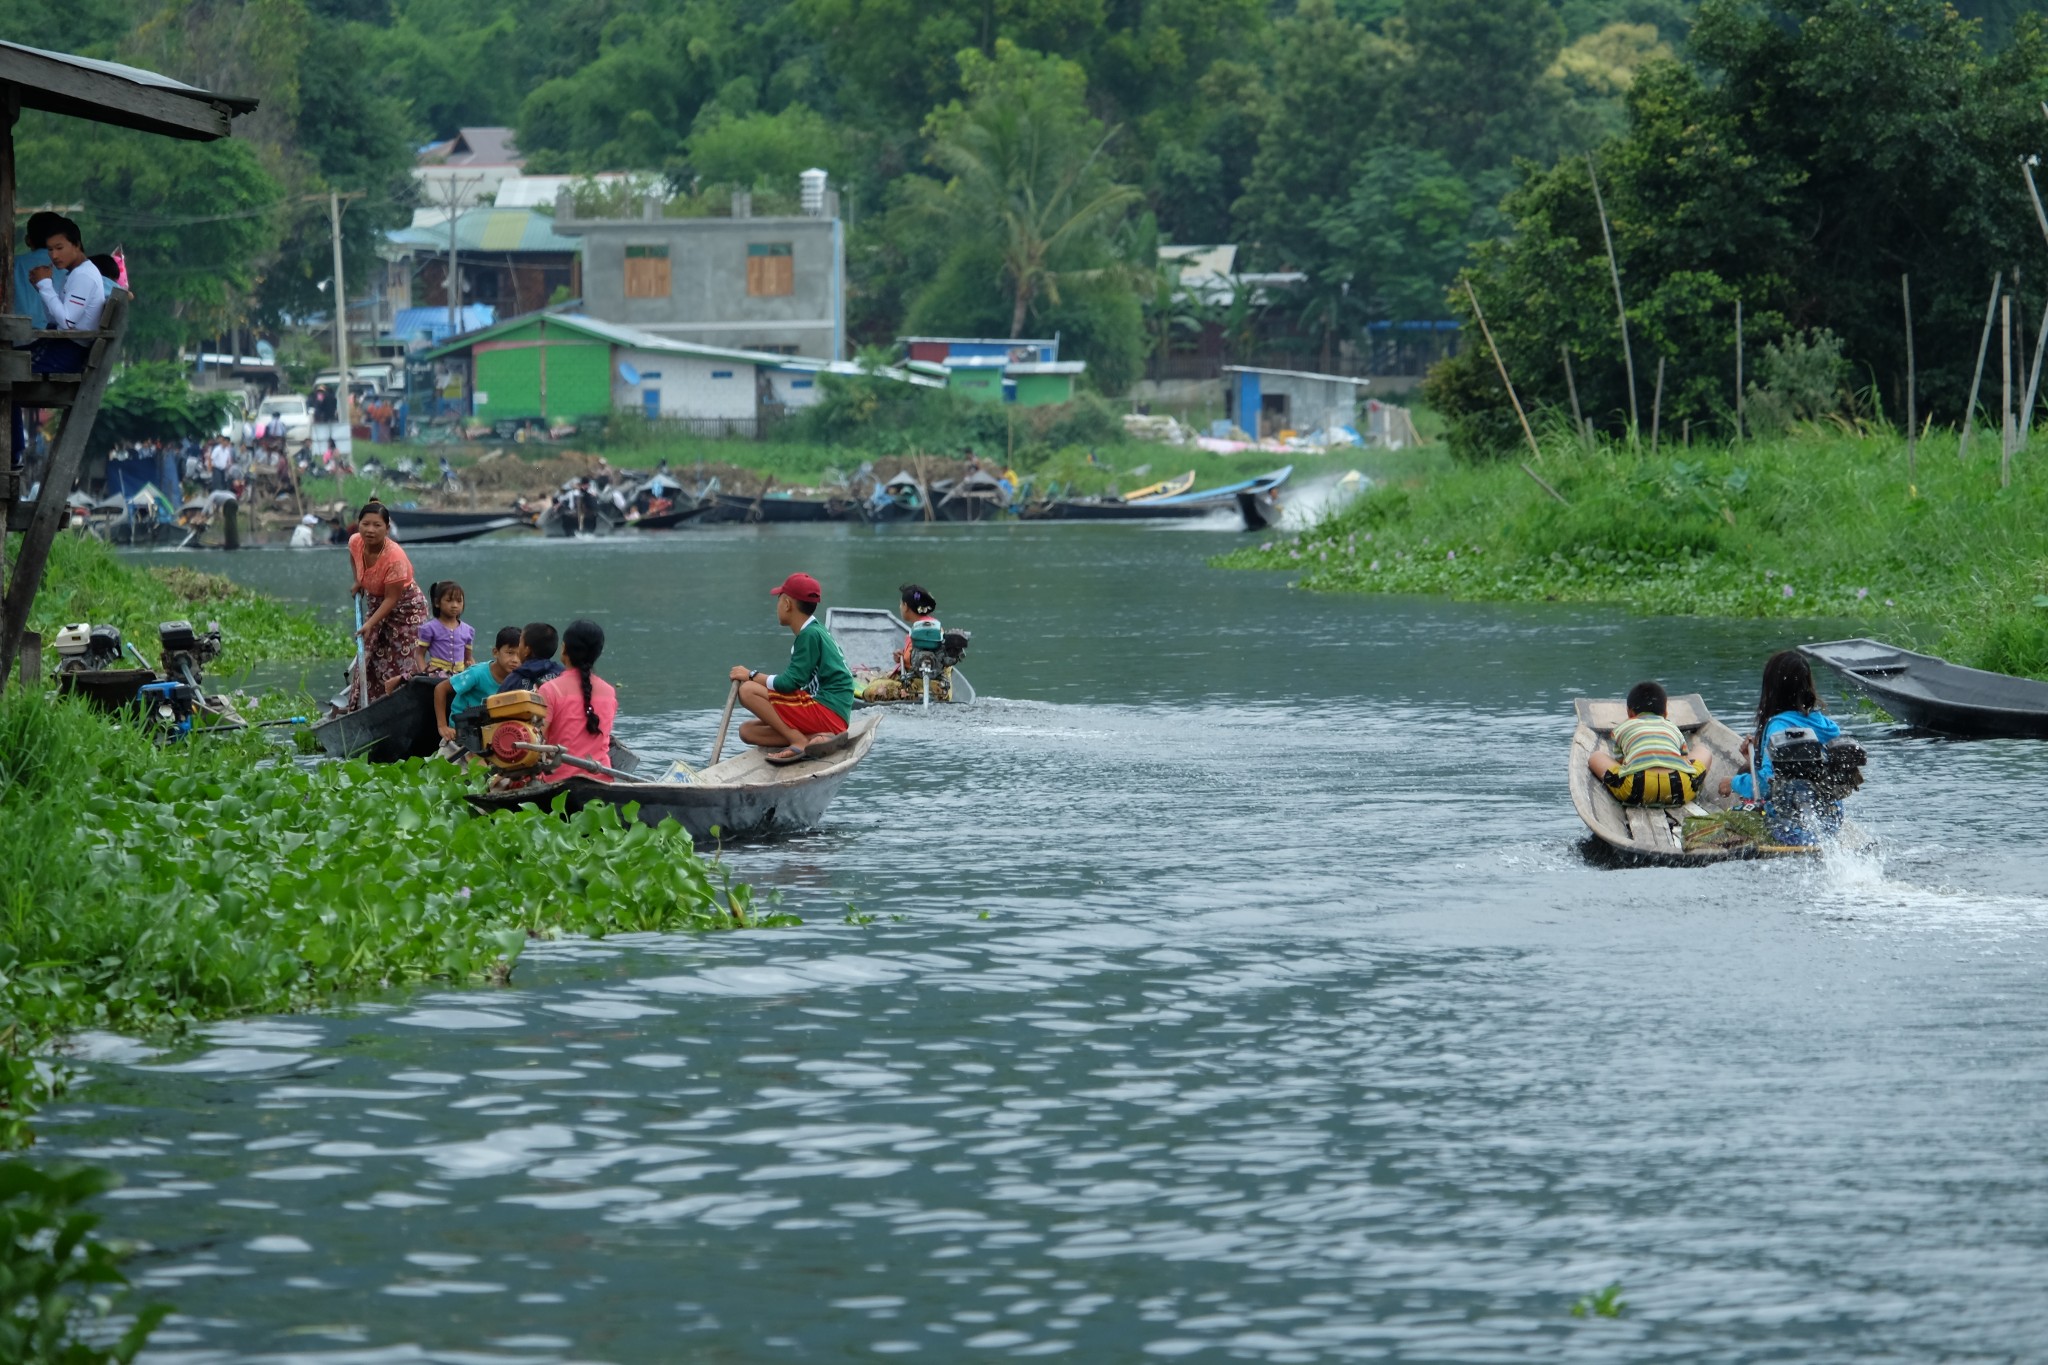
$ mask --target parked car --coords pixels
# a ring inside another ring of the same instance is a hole
[[[287,441],[294,443],[310,439],[312,424],[312,414],[306,398],[295,395],[280,395],[265,400],[258,406],[253,421],[260,426],[273,426],[282,423]]]

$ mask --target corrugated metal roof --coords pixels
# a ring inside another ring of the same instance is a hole
[[[466,210],[456,220],[457,251],[468,253],[574,253],[580,250],[580,240],[555,233],[552,216],[529,209],[502,209],[485,207]],[[404,227],[387,233],[387,239],[395,245],[423,251],[445,253],[448,246],[448,229],[445,221],[436,227]]]

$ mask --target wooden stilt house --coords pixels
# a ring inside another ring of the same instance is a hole
[[[13,133],[21,109],[31,109],[188,140],[214,141],[231,135],[231,119],[254,110],[257,101],[207,92],[142,69],[0,41],[0,225],[6,229],[0,236],[0,432],[11,432],[15,407],[63,409],[63,423],[32,501],[10,459],[0,459],[0,540],[21,536],[0,597],[0,689],[4,689],[21,648],[43,573],[128,321],[122,300],[110,296],[99,332],[60,334],[88,346],[88,358],[78,373],[35,375],[27,346],[38,338],[13,295],[17,201]]]

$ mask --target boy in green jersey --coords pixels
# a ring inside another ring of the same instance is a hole
[[[846,732],[854,694],[854,680],[839,645],[814,616],[823,597],[820,583],[809,574],[793,573],[770,592],[777,598],[777,622],[794,634],[789,664],[782,674],[771,676],[736,665],[729,676],[739,685],[737,700],[758,719],[741,724],[740,737],[749,744],[775,748],[766,761],[780,766],[807,758],[806,746]]]

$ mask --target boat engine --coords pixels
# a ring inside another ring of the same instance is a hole
[[[181,681],[196,689],[203,685],[203,666],[218,657],[223,645],[221,629],[217,621],[209,622],[207,633],[201,636],[188,620],[161,622],[158,628],[162,654],[161,671],[167,677]]]
[[[536,775],[542,761],[539,753],[517,747],[520,743],[535,744],[541,743],[548,712],[547,702],[536,691],[518,690],[496,693],[479,706],[451,718],[451,726],[456,729],[459,745],[482,757],[495,775],[506,778],[526,778]]]
[[[64,627],[56,636],[57,672],[110,670],[121,667],[123,662],[122,638],[118,628],[110,625],[93,625],[80,623]]]
[[[173,680],[145,684],[140,687],[137,700],[143,710],[145,722],[159,728],[164,740],[178,740],[191,732],[193,716],[201,699],[200,689],[194,685]]]
[[[1824,744],[1813,729],[1794,726],[1772,737],[1769,749],[1774,788],[1781,782],[1805,782],[1816,796],[1828,801],[1840,801],[1863,784],[1867,753],[1857,741],[1844,735]]]

